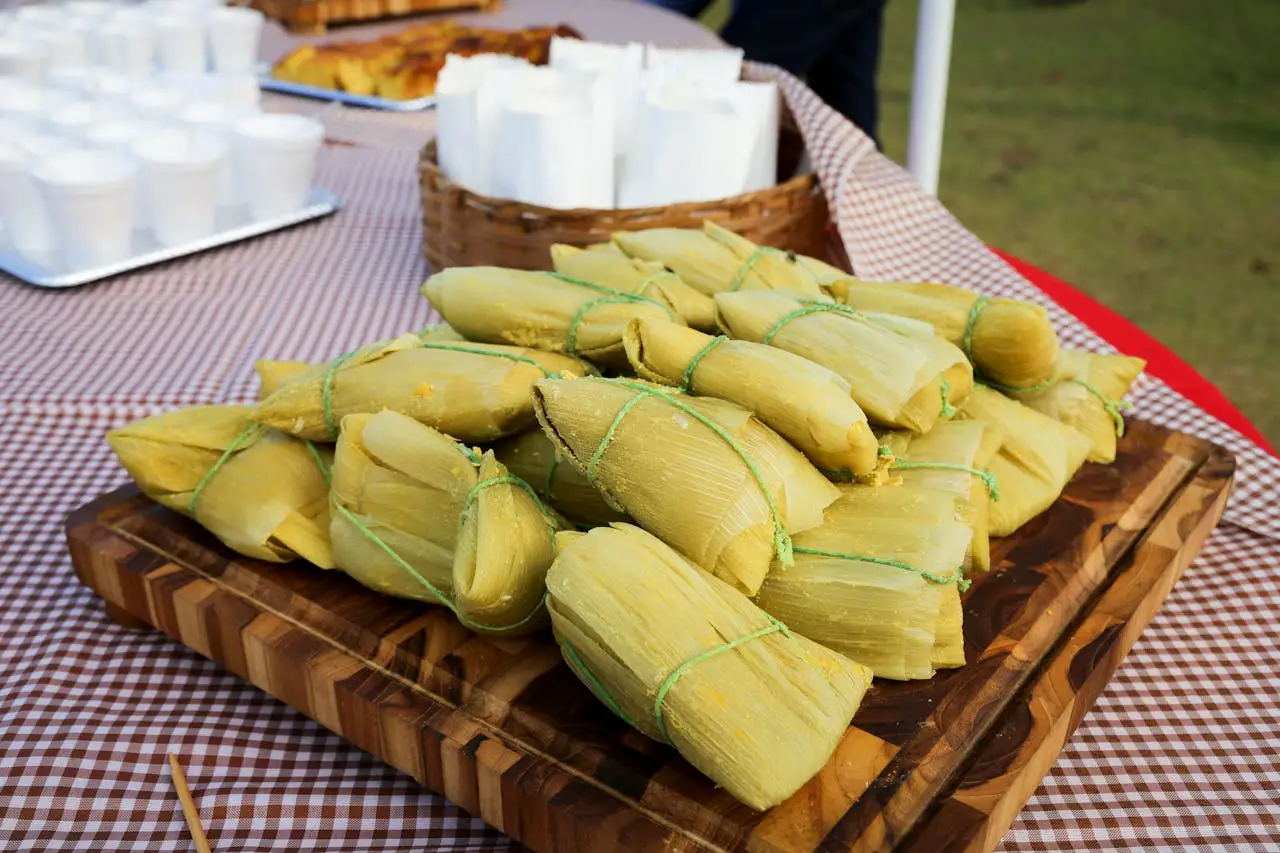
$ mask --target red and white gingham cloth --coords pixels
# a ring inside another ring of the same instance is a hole
[[[251,399],[255,389],[251,363],[257,356],[321,360],[368,341],[420,327],[430,316],[417,288],[423,277],[415,158],[422,138],[402,119],[344,112],[330,118],[330,136],[351,143],[324,149],[317,181],[347,202],[341,215],[273,236],[70,292],[39,291],[0,277],[0,829],[0,850],[190,849],[165,765],[167,751],[181,755],[214,849],[247,851],[497,850],[511,842],[307,719],[159,634],[124,632],[105,619],[99,601],[73,578],[61,530],[67,512],[125,480],[101,437],[111,427],[172,406]],[[1240,458],[1238,486],[1227,520],[1177,586],[1004,839],[1004,850],[1210,849],[1275,850],[1280,819],[1280,598],[1276,578],[1280,546],[1274,499],[1280,465],[1156,380],[1147,379],[1136,392],[1136,415],[1223,443]],[[865,277],[936,279],[1045,303],[1068,346],[1107,347],[992,255],[860,134],[788,75],[777,77],[799,119],[856,270]]]

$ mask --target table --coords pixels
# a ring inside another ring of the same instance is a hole
[[[318,182],[346,199],[344,212],[327,220],[78,290],[43,292],[0,277],[0,597],[0,849],[191,849],[164,762],[167,751],[181,756],[214,850],[500,850],[510,842],[293,711],[158,634],[126,632],[105,619],[100,602],[72,576],[60,529],[67,511],[126,480],[100,437],[111,426],[175,406],[249,400],[254,396],[253,359],[263,357],[322,360],[362,343],[421,326],[430,316],[417,287],[423,277],[415,163],[433,117],[341,111],[327,116],[330,141],[321,154]],[[1139,388],[1137,412],[1225,442],[1242,457],[1238,506],[1182,580],[1005,838],[1004,850],[1205,848],[1226,839],[1241,849],[1266,850],[1280,821],[1280,642],[1280,597],[1273,570],[1280,561],[1280,528],[1269,493],[1280,484],[1280,468],[1241,434],[1189,406],[1156,379]],[[674,45],[708,44],[712,36],[667,13],[626,3],[509,0],[503,20],[519,24],[565,19],[596,39],[650,38]],[[867,189],[851,218],[869,270],[911,269],[876,249],[864,214],[901,188],[891,167],[865,157],[850,173]],[[1054,309],[1065,339],[1084,346],[1098,343],[1078,321]],[[318,103],[269,96],[269,108],[315,111]],[[996,262],[966,246],[965,270]],[[284,34],[272,31],[266,49],[282,49]],[[997,288],[1028,286],[1015,276]]]

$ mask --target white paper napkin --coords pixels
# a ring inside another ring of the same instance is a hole
[[[494,156],[491,143],[495,136],[497,105],[491,89],[482,90],[487,79],[497,72],[531,67],[525,60],[501,55],[487,54],[468,57],[449,55],[439,76],[436,93],[438,164],[451,180],[475,192],[486,195],[496,195],[492,172]]]

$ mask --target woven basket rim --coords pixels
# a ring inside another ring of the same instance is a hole
[[[421,150],[419,160],[421,169],[425,169],[440,186],[441,192],[455,192],[468,201],[482,207],[518,207],[533,215],[545,217],[614,217],[641,218],[663,214],[691,213],[700,209],[745,205],[763,197],[781,193],[788,194],[807,190],[813,192],[819,188],[816,173],[806,172],[767,188],[728,197],[667,205],[629,208],[552,208],[474,192],[452,181],[438,165],[436,153],[437,138],[432,136]]]

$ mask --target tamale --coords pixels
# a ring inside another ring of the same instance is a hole
[[[631,380],[588,379],[540,380],[533,389],[538,418],[563,457],[574,463],[614,506],[708,571],[750,595],[756,592],[775,554],[789,562],[790,535],[822,523],[822,510],[838,496],[836,488],[796,449],[738,405],[714,398],[685,396],[668,389]]]
[[[541,609],[545,575],[553,557],[552,534],[555,527],[526,486],[512,477],[490,452],[482,456],[440,432],[390,410],[372,414],[357,414],[344,417],[335,455],[332,483],[333,510],[331,528],[336,566],[368,587],[391,595],[442,604],[455,612],[464,624],[475,629],[520,633],[546,624]]]
[[[690,287],[676,274],[657,262],[633,259],[615,251],[588,251],[562,244],[554,244],[550,251],[555,270],[561,274],[637,295],[650,297],[668,306],[690,326],[706,331],[715,329],[714,307],[710,297]]]
[[[530,428],[534,421],[529,390],[535,379],[557,374],[583,375],[589,369],[576,359],[532,349],[463,342],[422,341],[412,334],[372,344],[327,364],[317,366],[282,387],[259,404],[255,417],[261,423],[307,439],[333,441],[342,418],[350,414],[377,412],[386,409],[398,411],[463,441],[485,442]]]
[[[627,516],[611,507],[601,494],[573,464],[560,458],[552,441],[541,429],[535,429],[501,441],[492,447],[495,457],[505,465],[511,473],[529,483],[547,503],[572,522],[590,527],[626,520]]]
[[[998,478],[988,469],[991,461],[998,451],[1003,437],[998,425],[984,421],[955,420],[939,424],[925,436],[903,431],[887,433],[880,437],[888,457],[887,472],[893,480],[914,488],[947,492],[954,497],[956,518],[966,524],[972,531],[968,565],[982,571],[990,568],[989,533],[989,503],[1000,496]]]
[[[989,298],[959,287],[934,283],[871,282],[847,277],[827,282],[828,289],[843,303],[858,309],[906,316],[930,323],[938,335],[962,349],[974,366],[976,372],[990,382],[1013,388],[1033,388],[1049,380],[1053,373],[1059,354],[1058,338],[1044,309],[1032,303],[1009,299]]]
[[[1147,363],[1142,359],[1118,355],[1101,355],[1075,350],[1062,350],[1054,380],[1049,387],[1036,393],[1016,395],[1016,399],[1028,406],[1076,429],[1088,436],[1093,444],[1087,461],[1109,463],[1115,460],[1118,437],[1124,434],[1123,410],[1131,406],[1123,399]]]
[[[659,539],[632,525],[617,524],[581,534],[560,533],[561,550],[548,576],[548,607],[557,641],[570,668],[598,698],[625,721],[652,739],[669,742],[694,766],[750,808],[764,810],[786,800],[828,762],[871,682],[870,670],[785,628],[728,585],[698,570]]]
[[[710,336],[675,324],[636,319],[629,324],[623,339],[628,358],[640,377],[654,382],[676,386],[695,395],[717,397],[743,406],[802,451],[819,468],[841,473],[868,474],[877,464],[878,445],[863,412],[851,398],[850,383],[827,368],[785,350],[755,343]]]
[[[661,289],[651,289],[646,297],[554,273],[514,270],[495,267],[454,267],[432,275],[421,289],[431,303],[453,328],[470,340],[513,345],[579,356],[604,364],[626,365],[621,340],[626,323],[632,318],[678,319],[674,306],[656,300],[665,294]]]
[[[905,485],[841,487],[841,497],[826,510],[824,524],[795,536],[795,566],[774,566],[755,599],[760,607],[808,637],[872,669],[877,676],[901,680],[931,678],[937,668],[960,667],[964,662],[960,589],[967,586],[960,572],[970,538],[970,528],[954,519],[953,499],[942,491]]]
[[[968,397],[973,383],[972,368],[958,348],[934,335],[923,336],[913,324],[908,335],[898,326],[890,328],[885,323],[844,306],[807,302],[783,293],[743,292],[718,294],[715,298],[718,321],[728,337],[768,344],[816,362],[845,379],[851,387],[851,396],[873,423],[925,433],[941,418],[950,416]]]
[[[990,504],[989,531],[992,536],[1007,536],[1045,510],[1059,497],[1066,485],[1083,464],[1092,446],[1088,436],[988,387],[979,386],[959,414],[961,418],[980,420],[998,424],[1002,432],[1002,443],[999,451],[988,465],[999,486],[1000,500]]]
[[[161,504],[196,520],[227,546],[248,557],[283,563],[301,557],[322,568],[334,568],[329,536],[328,487],[324,471],[331,453],[253,423],[252,406],[195,406],[146,418],[108,432],[107,440],[118,459],[146,495]]]
[[[825,301],[829,299],[808,270],[796,263],[795,256],[774,248],[759,246],[749,240],[710,222],[705,222],[702,230],[690,229],[661,228],[615,233],[612,241],[628,256],[661,263],[676,273],[690,286],[709,296],[724,292],[767,290],[787,291],[806,298]]]
[[[265,399],[285,385],[313,369],[313,365],[307,362],[266,360],[257,360],[254,366],[260,383],[259,399]]]

